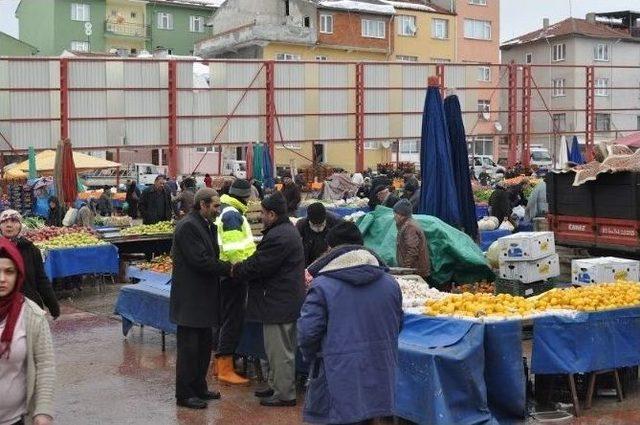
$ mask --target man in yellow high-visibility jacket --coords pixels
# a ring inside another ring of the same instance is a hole
[[[238,179],[230,186],[229,193],[221,196],[221,212],[216,222],[218,242],[220,249],[220,260],[236,264],[251,256],[255,252],[256,247],[250,226],[245,216],[247,209],[247,202],[251,195],[251,185],[247,180]],[[221,281],[221,324],[219,331],[216,361],[218,380],[222,383],[233,385],[248,385],[249,381],[235,373],[233,357],[241,337],[246,309],[247,293],[247,283],[233,278],[226,278]]]

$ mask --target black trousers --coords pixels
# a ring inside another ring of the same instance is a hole
[[[221,325],[219,329],[217,352],[217,356],[225,356],[234,354],[239,344],[242,334],[246,309],[247,291],[247,285],[234,279],[224,279],[221,283],[220,299],[221,305]]]
[[[200,396],[206,393],[208,389],[206,379],[207,374],[210,362],[213,342],[213,332],[211,328],[196,328],[181,326],[177,326],[177,350],[176,373],[176,398],[181,400]]]

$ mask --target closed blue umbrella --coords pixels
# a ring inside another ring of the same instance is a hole
[[[579,144],[577,136],[574,136],[573,139],[569,156],[569,161],[578,164],[583,164],[586,162],[585,161],[581,153]]]
[[[418,210],[420,214],[432,215],[455,227],[460,226],[460,212],[452,168],[451,149],[441,95],[438,87],[430,84],[427,91],[423,115],[420,158],[421,164],[421,176],[422,180],[420,205]]]
[[[257,181],[261,183],[263,182],[263,145],[259,143],[256,143],[253,148],[253,178]]]
[[[460,213],[461,223],[464,231],[473,239],[477,239],[478,231],[475,203],[472,190],[469,166],[468,153],[465,130],[462,115],[459,99],[455,94],[446,98],[444,102],[444,106],[446,121],[448,125],[448,133],[451,145],[452,169],[457,192],[457,197]]]
[[[270,151],[268,146],[264,146],[263,153],[263,186],[266,188],[274,188],[275,184],[272,166]]]

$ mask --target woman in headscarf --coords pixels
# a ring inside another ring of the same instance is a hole
[[[48,201],[49,203],[49,214],[46,223],[48,226],[59,227],[63,227],[63,220],[66,212],[57,197],[51,196]]]
[[[55,377],[54,354],[49,326],[44,313],[35,303],[24,297],[21,291],[25,274],[25,269],[22,258],[16,247],[8,239],[2,238],[0,242],[0,395],[0,424],[17,424],[32,423],[36,425],[53,425],[53,396]]]
[[[22,257],[25,265],[24,283],[22,287],[22,291],[26,297],[38,304],[40,308],[47,308],[53,317],[56,318],[60,315],[60,309],[51,283],[45,273],[41,254],[39,249],[29,240],[21,236],[22,224],[22,217],[18,211],[12,210],[5,210],[0,215],[0,232],[3,238],[10,241],[16,246]]]

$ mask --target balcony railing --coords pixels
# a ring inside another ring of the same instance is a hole
[[[106,20],[105,23],[105,33],[109,34],[132,37],[141,38],[150,38],[150,25],[145,25],[132,23],[122,22],[115,22]]]

